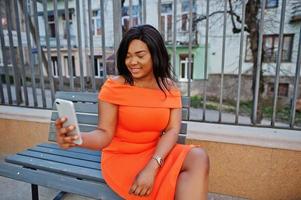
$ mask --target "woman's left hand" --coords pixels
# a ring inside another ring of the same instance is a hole
[[[151,161],[136,177],[134,182],[130,189],[129,194],[131,194],[139,196],[149,196],[152,191],[155,178],[158,168],[157,163],[155,163]]]

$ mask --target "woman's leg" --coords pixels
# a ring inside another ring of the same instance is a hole
[[[177,200],[206,200],[207,198],[208,187],[209,165],[209,159],[207,155],[203,149],[199,148],[192,148],[185,158],[181,171],[178,177],[177,182],[175,198]]]

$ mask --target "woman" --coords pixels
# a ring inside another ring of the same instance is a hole
[[[108,79],[104,84],[99,94],[99,108],[100,118],[97,130],[87,133],[82,133],[83,144],[79,146],[102,151],[102,173],[109,186],[124,199],[170,200],[174,199],[193,200],[207,199],[209,164],[209,160],[204,150],[192,146],[176,144],[181,122],[181,96],[179,91],[172,80],[171,69],[166,48],[159,32],[153,27],[149,25],[142,25],[131,28],[125,35],[120,44],[117,54],[117,60],[119,75]],[[65,118],[56,120],[57,136],[57,143],[63,148],[78,146],[72,142],[78,138],[67,136],[68,132],[74,129],[74,125],[63,129],[62,125],[66,120]]]

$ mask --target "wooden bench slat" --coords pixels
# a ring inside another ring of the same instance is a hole
[[[101,199],[106,200],[121,200],[121,198],[114,193],[108,186],[104,184],[99,182],[80,180],[60,174],[56,174],[44,171],[36,170],[29,169],[15,166],[16,165],[4,164],[0,164],[0,174],[5,177],[10,178],[21,181],[42,186],[77,194],[91,198]],[[44,178],[47,177],[47,179]]]
[[[102,176],[100,168],[98,170],[94,169],[88,169],[88,168],[71,165],[56,162],[52,161],[44,160],[36,158],[29,157],[16,154],[16,155],[6,157],[6,162],[21,165],[30,168],[44,170],[51,172],[56,173],[62,174],[75,177],[81,179],[105,182]]]
[[[26,156],[28,157],[35,158],[48,161],[52,161],[60,163],[65,164],[76,166],[83,167],[91,169],[96,169],[96,170],[100,168],[100,164],[99,162],[95,162],[78,159],[77,159],[66,157],[62,155],[56,155],[39,152],[27,150],[19,153],[17,154],[19,155]]]
[[[98,123],[98,116],[96,115],[89,115],[81,113],[76,113],[78,123],[81,124],[97,125]],[[51,119],[53,121],[55,121],[58,117],[58,113],[56,112],[52,112]]]
[[[31,148],[28,150],[33,151],[44,153],[55,155],[61,155],[67,157],[73,158],[90,161],[97,162],[99,163],[100,161],[101,156],[98,156],[85,154],[74,152],[68,151],[70,150],[57,149],[51,148],[47,148],[39,146],[35,146],[37,147]]]
[[[72,101],[81,102],[87,102],[96,103],[98,100],[98,93],[86,92],[65,92],[60,91],[56,92],[56,98],[59,98]]]
[[[96,151],[88,149],[77,147],[73,147],[75,148],[71,148],[66,151],[69,151],[77,153],[82,153],[91,155],[100,156],[100,151]],[[38,146],[51,148],[58,149],[62,149],[55,143],[43,143],[38,145]]]
[[[74,107],[76,112],[87,113],[94,114],[98,114],[98,103],[88,103],[78,102],[74,102]],[[53,110],[57,110],[56,104],[54,104]]]

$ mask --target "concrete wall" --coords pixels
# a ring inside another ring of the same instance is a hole
[[[1,137],[0,144],[0,156],[3,157],[4,155],[11,154],[21,151],[36,144],[48,141],[48,135],[49,123],[34,122],[30,121],[26,121],[6,119],[0,119],[0,133]]]
[[[209,186],[210,192],[225,194],[256,200],[294,200],[301,199],[301,151],[295,151],[257,147],[253,146],[203,141],[188,139],[187,144],[196,144],[206,149],[209,155],[211,167],[210,171]]]

